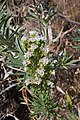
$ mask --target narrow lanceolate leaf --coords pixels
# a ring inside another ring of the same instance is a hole
[[[10,31],[9,26],[6,30],[6,33],[5,36],[7,40],[9,37],[9,33]]]
[[[72,48],[79,49],[80,49],[80,45],[78,46],[72,46]]]
[[[3,16],[3,15],[6,11],[7,10],[2,10],[0,13],[0,20]]]
[[[3,28],[3,34],[5,34],[6,29],[9,27],[12,19],[11,15],[10,17],[9,15],[5,21]]]
[[[71,111],[72,108],[72,101],[70,95],[68,93],[66,94],[68,106]]]
[[[72,40],[79,42],[80,42],[80,36],[74,39]]]
[[[13,38],[16,33],[17,35],[17,31],[20,29],[18,28],[13,32],[11,33],[9,39],[8,38],[9,41],[13,39],[11,38]]]
[[[71,59],[73,55],[72,53],[72,55],[66,58],[65,63]]]
[[[63,94],[65,94],[65,92],[58,86],[56,86],[57,90]]]
[[[71,119],[72,120],[77,120],[77,118],[73,113],[69,112],[69,116]]]
[[[78,106],[78,114],[80,120],[80,108]]]
[[[8,0],[6,0],[1,4],[0,8],[0,12],[3,8],[3,7]]]
[[[23,49],[22,51],[21,45],[19,39],[16,38],[16,45],[20,53],[23,54]]]
[[[68,63],[64,64],[67,65],[71,65],[77,63],[75,62],[79,62],[79,60],[77,59],[75,60],[73,60]]]
[[[11,55],[10,54],[9,58],[11,62],[9,63],[8,64],[14,67],[22,67],[23,65],[21,61],[22,60],[20,60],[17,58],[15,58]]]
[[[51,43],[53,38],[52,31],[51,21],[49,21],[48,29],[48,33],[49,45]]]

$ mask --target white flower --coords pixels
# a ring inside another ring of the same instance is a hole
[[[57,60],[54,60],[53,63],[57,63]]]
[[[39,85],[42,81],[41,77],[40,79],[39,77],[37,81],[35,81],[37,85],[38,84]]]
[[[29,31],[30,37],[33,38],[34,38],[37,32],[35,31]]]
[[[40,35],[39,34],[37,31],[29,31],[30,37],[29,41],[33,42],[36,41],[44,40],[44,36]]]
[[[44,75],[44,69],[37,69],[37,73],[42,76]]]
[[[36,31],[29,31],[29,33],[30,35],[35,34],[36,34]]]
[[[43,50],[43,51],[47,53],[49,52],[49,47],[47,46],[41,49]]]
[[[55,70],[54,71],[53,69],[52,74],[55,75]]]
[[[59,54],[59,56],[63,55],[63,51],[62,50]]]
[[[42,36],[36,35],[35,38],[36,41],[44,40],[44,37]]]
[[[24,59],[22,63],[24,65],[26,65],[26,61]]]
[[[34,42],[36,41],[35,38],[29,38],[29,41]]]
[[[34,76],[36,77],[34,78],[39,78],[36,76],[38,76],[36,72]]]
[[[29,51],[27,51],[24,55],[25,58],[28,58],[32,56],[32,53]]]
[[[48,80],[48,84],[47,82],[48,86],[51,86],[49,87],[53,88],[54,84],[53,82],[49,81]]]
[[[43,58],[39,60],[39,62],[44,64],[48,64],[49,61],[48,58],[44,57]]]
[[[27,38],[24,34],[21,39],[22,42],[24,42],[28,39]]]
[[[31,49],[34,50],[38,47],[36,44],[31,44]]]
[[[35,76],[35,81],[34,81],[36,85],[37,83],[39,85],[41,83],[42,79],[38,77],[38,74],[36,72],[34,76]]]
[[[24,69],[25,73],[27,71],[27,67],[25,65]]]
[[[27,87],[30,83],[31,85],[31,79],[28,78],[25,82],[25,83]]]
[[[30,64],[32,63],[28,60],[26,60],[26,65]]]

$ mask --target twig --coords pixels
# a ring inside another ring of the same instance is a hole
[[[57,54],[62,44],[62,40],[64,36],[72,31],[76,26],[75,24],[75,26],[66,31],[61,35],[59,47],[58,45],[56,52]]]
[[[15,84],[13,84],[1,91],[0,94],[1,96],[4,92],[8,91],[12,88],[18,85],[17,84],[16,82]]]
[[[7,114],[6,116],[8,117],[9,115],[12,119],[16,120],[20,120],[11,114]]]
[[[33,4],[35,5],[36,4],[35,0],[33,0]]]
[[[58,36],[54,39],[54,41],[58,41],[58,39],[59,39],[59,45],[57,46],[56,55],[58,52],[62,44],[62,41],[64,36],[69,33],[77,26],[75,25],[75,26],[64,32],[63,32],[63,26]],[[54,50],[56,47],[51,46],[52,45],[52,42],[48,46],[51,52],[54,52]],[[64,33],[62,34],[62,32]],[[60,38],[60,39],[59,38]],[[52,47],[53,47],[53,48]]]
[[[50,43],[54,40],[51,39],[53,39],[52,30],[51,21],[49,21],[48,26],[48,44],[52,44]]]
[[[61,35],[63,31],[64,27],[63,26],[60,32],[56,38],[52,40],[54,41],[52,42],[57,42],[61,36]]]
[[[11,66],[6,65],[8,66],[7,67],[17,71],[24,72],[23,70],[16,68],[15,68]]]
[[[75,69],[80,68],[80,64],[74,64],[76,65],[64,66],[68,69]],[[66,68],[60,67],[58,68],[63,69],[64,69]]]
[[[68,69],[72,69],[73,67],[73,69],[80,68],[80,64],[76,65],[67,66]]]
[[[59,13],[57,15],[68,22],[69,22],[75,25],[79,25],[80,27],[80,22],[75,21],[70,19],[70,18],[65,17],[63,14]]]
[[[62,39],[64,36],[65,35],[69,33],[73,30],[75,30],[73,29],[77,26],[76,25],[74,26],[68,30],[66,31],[62,34]]]

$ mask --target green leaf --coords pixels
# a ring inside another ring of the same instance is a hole
[[[66,94],[68,105],[69,109],[72,110],[72,101],[70,95],[68,93]]]
[[[71,119],[72,120],[77,120],[77,118],[73,113],[69,112],[69,116]]]
[[[8,63],[10,66],[17,67],[21,67],[22,69],[23,66],[22,61],[20,59],[16,58],[14,58],[11,54],[9,57],[10,62]]]
[[[18,38],[16,38],[16,45],[18,49],[19,52],[23,55],[24,52],[23,51],[21,47],[20,42]]]
[[[3,28],[3,33],[4,35],[6,30],[10,25],[10,24],[12,17],[10,16],[9,15],[5,21]]]
[[[2,10],[0,13],[0,19],[1,19],[6,11],[7,10]]]
[[[10,30],[9,27],[6,29],[6,33],[5,36],[7,40],[9,37]]]
[[[0,12],[2,10],[5,4],[8,0],[6,0],[1,4],[0,8]]]
[[[72,65],[76,63],[76,62],[80,62],[79,61],[78,59],[74,60],[73,60],[68,63],[64,64],[67,65]]]
[[[72,46],[72,48],[79,49],[80,49],[80,45],[78,46]]]
[[[0,35],[0,43],[5,45],[6,41],[6,40],[3,35]]]
[[[15,34],[17,34],[18,29],[19,31],[19,26],[16,30],[11,33],[9,39],[8,38],[9,41],[13,39],[11,38],[13,38]]]
[[[78,38],[72,39],[75,41],[80,42],[80,37],[76,37]]]
[[[67,57],[66,58],[65,63],[72,58],[73,54],[71,56]]]
[[[1,20],[0,18],[0,30],[1,28],[4,24],[6,19],[7,19],[8,16],[4,16]]]
[[[0,54],[2,54],[2,52],[6,52],[7,50],[7,48],[0,48]]]
[[[80,108],[78,106],[78,116],[80,119]]]

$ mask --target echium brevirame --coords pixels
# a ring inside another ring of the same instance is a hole
[[[32,84],[36,84],[39,85],[43,79],[48,79],[48,78],[52,72],[51,69],[47,69],[50,68],[51,64],[50,66],[50,60],[48,59],[49,49],[46,44],[46,42],[44,38],[44,36],[40,35],[39,34],[37,31],[30,31],[29,34],[28,38],[23,35],[22,39],[21,37],[21,42],[24,52],[24,62],[23,60],[24,69],[28,74],[29,76],[27,80],[26,81],[26,85]]]

